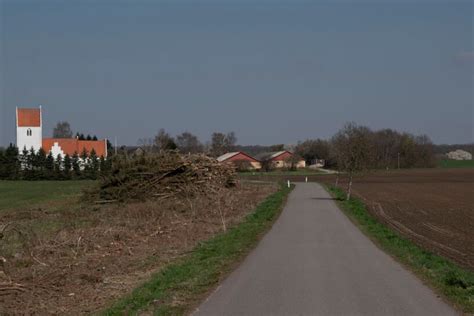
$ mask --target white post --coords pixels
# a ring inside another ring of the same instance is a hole
[[[305,177],[305,181],[307,184],[308,181],[308,177]]]
[[[287,181],[288,188],[290,188],[291,184],[290,185],[290,180]]]

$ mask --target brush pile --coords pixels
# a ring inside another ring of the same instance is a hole
[[[182,195],[188,196],[198,194],[215,194],[219,189],[234,186],[236,182],[236,173],[234,167],[224,164],[220,164],[214,159],[201,154],[185,155],[172,151],[153,154],[146,154],[133,158],[124,157],[114,159],[110,175],[102,177],[98,187],[88,194],[95,202],[100,203],[135,201],[142,201],[155,198],[165,198]]]

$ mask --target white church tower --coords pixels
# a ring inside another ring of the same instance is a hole
[[[27,151],[32,148],[37,152],[42,146],[42,119],[41,106],[38,108],[16,108],[16,124],[17,132],[16,136],[18,149],[20,152],[26,147]]]

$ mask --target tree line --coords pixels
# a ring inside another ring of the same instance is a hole
[[[231,151],[237,150],[236,149],[237,138],[234,132],[223,133],[221,132],[214,132],[211,136],[211,141],[208,143],[202,143],[197,136],[187,131],[180,134],[175,137],[172,136],[163,129],[160,129],[154,137],[148,138],[142,138],[138,140],[139,148],[146,152],[157,152],[161,150],[177,150],[184,154],[204,153],[214,157],[217,157]]]
[[[302,141],[295,148],[295,153],[305,159],[308,164],[312,164],[316,159],[324,159],[327,167],[338,169],[345,169],[346,159],[349,155],[353,159],[358,158],[357,163],[364,164],[359,168],[378,169],[416,168],[434,167],[436,163],[435,158],[435,147],[429,137],[425,135],[413,135],[409,133],[403,133],[390,129],[372,130],[366,126],[358,125],[354,123],[347,123],[344,127],[337,132],[333,137],[328,140],[319,139]]]
[[[50,151],[47,155],[43,149],[36,151],[32,149],[28,150],[25,148],[20,152],[16,146],[11,144],[5,149],[0,149],[0,179],[9,180],[59,180],[82,179],[97,179],[100,175],[107,174],[111,168],[111,159],[107,159],[97,156],[96,152],[92,149],[90,153],[84,150],[81,154],[75,153],[70,157],[67,153],[63,158],[60,154],[55,158]]]

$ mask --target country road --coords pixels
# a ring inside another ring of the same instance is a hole
[[[327,192],[317,183],[300,183],[293,191],[281,216],[256,248],[244,261],[192,315],[202,315],[441,315],[445,316],[457,314],[452,308],[439,299],[436,295],[411,273],[378,248],[352,224],[338,208]]]

